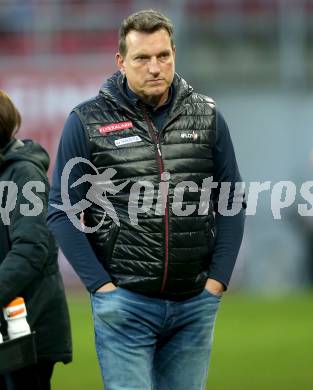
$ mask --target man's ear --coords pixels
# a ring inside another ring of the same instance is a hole
[[[118,53],[120,52],[116,53],[115,60],[116,58],[116,64],[117,66],[123,74],[125,74],[124,61],[124,59],[120,53]]]

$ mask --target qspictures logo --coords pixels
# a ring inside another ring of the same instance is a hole
[[[22,216],[29,217],[38,216],[43,210],[43,203],[38,194],[40,193],[44,193],[46,189],[44,183],[40,181],[30,181],[26,183],[20,190],[17,185],[17,184],[12,181],[0,181],[0,216],[1,220],[4,225],[10,225],[12,212],[19,212]],[[23,198],[23,202],[17,206],[18,195]],[[18,192],[21,191],[21,194]]]
[[[233,216],[239,213],[245,201],[246,205],[245,215],[256,216],[260,193],[269,196],[270,208],[274,219],[282,219],[282,210],[292,206],[297,208],[299,215],[306,217],[313,217],[313,181],[303,182],[299,188],[291,181],[281,181],[274,183],[270,181],[259,182],[257,181],[232,183],[228,182],[216,183],[211,176],[202,181],[201,187],[193,181],[180,181],[174,188],[171,204],[167,204],[169,186],[172,175],[168,172],[164,172],[158,185],[146,180],[139,180],[131,184],[129,180],[125,180],[116,185],[114,179],[117,172],[114,168],[107,168],[102,173],[87,159],[77,157],[68,161],[64,168],[61,178],[61,204],[51,204],[51,206],[65,213],[73,225],[86,233],[92,233],[98,230],[108,216],[116,225],[120,225],[119,216],[110,199],[122,194],[128,198],[127,209],[129,219],[132,225],[138,225],[138,215],[153,211],[157,215],[164,215],[166,207],[170,207],[174,215],[184,217],[192,214],[207,215],[212,203],[212,191],[218,189],[217,212],[225,216]],[[25,184],[20,190],[15,183],[10,181],[1,181],[0,186],[0,198],[1,202],[0,213],[1,220],[5,225],[9,225],[12,213],[18,208],[21,215],[26,217],[39,215],[43,210],[43,204],[38,194],[45,191],[45,184],[38,181],[31,181]],[[102,211],[102,218],[96,226],[81,226],[80,214],[94,204]],[[70,175],[76,164],[87,164],[93,173],[85,174],[70,185]],[[83,198],[73,205],[68,192],[84,183],[88,183],[88,190]],[[186,192],[200,193],[198,204],[189,204],[183,200]],[[18,191],[21,191],[25,203],[17,204]],[[296,198],[300,201],[295,204]]]

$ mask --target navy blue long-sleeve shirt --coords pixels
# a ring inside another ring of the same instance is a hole
[[[48,216],[48,223],[56,238],[64,254],[88,290],[93,292],[106,283],[111,281],[110,276],[98,260],[89,242],[85,233],[75,228],[64,211],[54,208],[52,204],[62,205],[61,192],[61,177],[64,167],[69,160],[75,157],[82,157],[90,161],[90,154],[89,141],[79,118],[73,111],[69,116],[64,126],[60,141],[51,185]],[[219,281],[227,288],[233,270],[240,246],[243,234],[244,220],[244,213],[243,208],[237,215],[230,217],[216,213],[216,226],[217,234],[214,252],[208,273],[208,277]],[[217,134],[214,152],[214,162],[215,170],[213,178],[215,182],[240,182],[241,180],[228,127],[222,115],[218,112],[217,123]],[[69,179],[69,198],[72,205],[85,198],[88,188],[88,184],[84,183],[77,187],[70,188],[71,184],[86,174],[86,164],[81,163],[74,166]],[[170,93],[169,98],[165,105],[155,110],[150,106],[146,106],[157,131],[161,128],[167,116],[167,112],[172,98]],[[138,98],[126,85],[125,91],[129,99],[134,103]],[[213,195],[217,203],[218,191],[214,190]],[[234,187],[229,195],[232,200]],[[242,202],[234,198],[233,202]],[[87,173],[95,173],[91,171]]]

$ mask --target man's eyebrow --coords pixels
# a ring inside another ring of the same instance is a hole
[[[168,54],[170,53],[170,50],[169,49],[165,49],[161,51],[158,55],[158,56]]]
[[[146,57],[150,57],[153,55],[143,52],[138,52],[133,54],[133,57],[139,57],[141,56]],[[165,49],[159,52],[160,53],[155,54],[157,57],[163,55],[171,53],[169,49]]]
[[[149,57],[150,57],[150,55],[146,53],[142,52],[136,52],[138,53],[134,53],[133,56],[134,57],[142,56]]]

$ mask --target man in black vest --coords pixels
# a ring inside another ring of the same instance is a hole
[[[205,388],[210,354],[214,322],[223,291],[227,288],[242,239],[244,219],[242,193],[235,194],[235,183],[241,181],[228,128],[221,114],[216,111],[214,100],[195,92],[175,71],[175,49],[172,24],[165,16],[153,10],[137,12],[124,20],[120,29],[119,51],[116,58],[119,71],[107,80],[96,97],[81,104],[72,111],[64,127],[57,157],[50,198],[49,224],[66,256],[91,294],[96,337],[96,347],[106,390],[123,389],[155,389],[196,390]],[[85,215],[82,229],[78,218],[81,212]],[[225,187],[222,182],[229,184],[225,204]],[[229,206],[238,211],[231,214]]]

